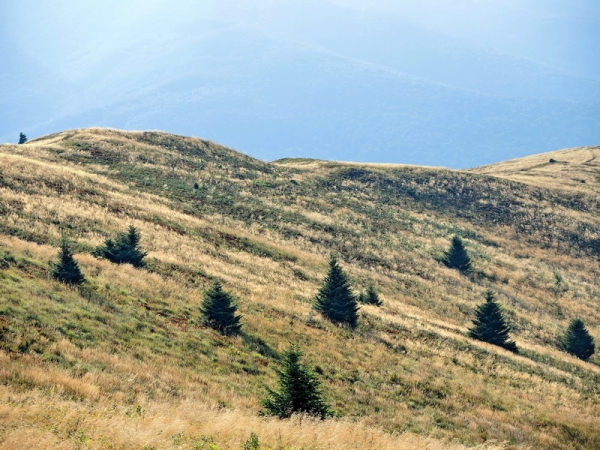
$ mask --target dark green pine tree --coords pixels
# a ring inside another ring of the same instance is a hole
[[[287,418],[294,414],[307,414],[323,419],[331,414],[328,406],[323,396],[319,380],[312,370],[301,362],[302,353],[296,346],[292,346],[282,354],[282,370],[277,370],[279,390],[275,391],[267,388],[268,397],[262,401],[264,409],[261,414],[276,416],[282,419]]]
[[[359,296],[359,299],[362,303],[376,306],[380,306],[384,303],[380,298],[373,284],[370,284],[367,289],[367,291]]]
[[[471,259],[468,254],[460,237],[454,236],[452,239],[450,248],[445,252],[442,261],[447,267],[456,269],[463,273],[468,273],[471,269]]]
[[[314,301],[313,308],[329,320],[335,323],[341,324],[345,324],[353,328],[356,327],[358,320],[358,311],[359,307],[355,296],[351,291],[349,279],[340,266],[335,256],[331,256],[328,274]]]
[[[502,312],[501,307],[495,299],[494,293],[488,289],[485,296],[486,302],[478,306],[475,312],[474,326],[468,332],[469,337],[490,343],[499,346],[516,353],[518,350],[515,342],[509,340],[509,334],[510,328],[504,318]]]
[[[27,135],[26,137],[25,133],[21,132],[19,136],[19,139],[18,144],[23,144],[27,142]]]
[[[57,263],[52,264],[51,273],[53,278],[61,282],[74,285],[83,283],[85,280],[84,276],[81,271],[77,262],[74,258],[71,250],[66,239],[63,238],[60,249],[59,255],[59,259]]]
[[[145,267],[145,263],[144,259],[147,254],[139,246],[141,235],[133,225],[130,225],[126,233],[119,233],[115,239],[107,239],[104,244],[96,248],[93,253],[96,256],[107,259],[113,263],[122,264],[127,263],[131,264],[135,267]]]
[[[204,324],[220,332],[225,335],[233,335],[239,333],[241,326],[240,320],[242,316],[236,315],[237,307],[231,295],[223,290],[221,282],[215,281],[211,287],[206,292],[202,303],[200,309],[202,316],[202,320]]]
[[[565,334],[562,339],[562,348],[567,352],[583,360],[587,360],[595,353],[595,346],[593,337],[589,333],[581,319],[573,319],[570,323]]]

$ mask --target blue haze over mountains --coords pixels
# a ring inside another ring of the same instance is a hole
[[[15,142],[21,130],[31,138],[66,129],[96,126],[143,130],[156,129],[213,140],[265,160],[292,157],[470,167],[559,148],[600,144],[600,3],[595,1],[522,0],[388,1],[331,0],[269,1],[209,0],[205,1],[161,0],[52,1],[10,0],[0,3],[0,142]]]

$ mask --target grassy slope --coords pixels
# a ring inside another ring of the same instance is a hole
[[[265,445],[313,448],[431,448],[503,442],[515,447],[554,448],[597,448],[600,444],[600,370],[597,355],[586,364],[556,350],[556,339],[573,317],[583,317],[594,337],[600,336],[600,314],[598,310],[600,234],[596,180],[591,179],[576,190],[474,173],[429,168],[290,160],[267,164],[205,141],[157,133],[128,133],[106,130],[81,130],[44,137],[20,146],[0,146],[0,356],[0,445],[6,448],[26,448],[27,439],[63,448],[209,448],[208,440],[236,449],[255,430]],[[273,386],[277,355],[291,342],[300,342],[309,360],[319,367],[329,399],[342,420],[298,425],[255,418],[265,384]],[[384,308],[363,307],[360,327],[353,333],[330,325],[311,312],[311,301],[325,273],[329,252],[339,253],[358,290],[374,281],[385,300]],[[511,320],[521,356],[464,337],[474,309],[487,287],[496,290]],[[198,307],[202,290],[217,277],[240,298],[245,335],[228,339],[198,325]],[[117,266],[91,257],[88,250],[131,223],[140,229],[149,257],[149,271]],[[77,257],[89,281],[80,289],[67,288],[49,279],[47,271],[63,231],[77,244]],[[462,276],[436,262],[454,233],[464,237],[477,269],[472,278]]]
[[[478,168],[472,169],[472,172],[489,174],[547,188],[559,188],[584,194],[600,194],[600,146],[562,150],[534,155],[527,157],[498,163]]]

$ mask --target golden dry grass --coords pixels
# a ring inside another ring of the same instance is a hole
[[[546,188],[562,188],[584,193],[600,193],[598,186],[598,179],[600,172],[600,147],[582,147],[549,152],[503,162],[477,168],[470,170],[476,173],[483,173],[518,181]]]
[[[556,339],[572,317],[582,316],[594,336],[600,336],[598,302],[600,263],[595,255],[535,244],[515,227],[462,216],[438,203],[398,203],[395,196],[383,196],[372,180],[420,176],[420,169],[380,165],[324,163],[268,165],[200,140],[165,135],[94,129],[63,133],[16,146],[0,146],[0,252],[15,257],[0,268],[1,392],[0,447],[11,448],[95,448],[196,448],[211,437],[219,448],[239,448],[253,430],[265,446],[276,448],[460,448],[484,444],[490,448],[592,448],[600,442],[599,359],[584,363],[556,349]],[[299,342],[312,364],[319,366],[329,402],[344,418],[319,422],[303,419],[282,422],[257,418],[265,385],[273,386],[276,354],[292,342]],[[363,307],[360,327],[353,332],[332,326],[311,311],[311,300],[326,270],[328,253],[339,252],[358,290],[374,281],[385,301],[383,308]],[[473,310],[488,287],[494,289],[505,307],[522,354],[516,355],[466,337]],[[202,289],[217,277],[240,299],[245,335],[227,339],[197,324]],[[90,256],[89,250],[131,223],[139,229],[150,260],[149,271],[114,265]],[[65,287],[49,279],[47,270],[63,232],[78,246],[77,258],[89,281],[85,292]],[[478,273],[467,278],[435,261],[454,233],[464,234]],[[597,216],[565,207],[559,211],[571,222],[555,225],[559,231],[582,221],[596,228]],[[436,189],[436,179],[453,181],[454,172],[430,169],[422,184]],[[495,188],[494,179],[477,175],[474,182]],[[534,212],[538,201],[518,198]],[[509,197],[513,185],[498,184]]]
[[[185,401],[178,404],[153,402],[137,404],[132,409],[96,404],[73,404],[56,396],[40,394],[34,390],[25,394],[14,394],[0,388],[0,398],[10,401],[0,406],[0,416],[6,431],[0,449],[42,448],[89,449],[118,448],[175,448],[186,449],[217,448],[238,448],[254,433],[258,433],[264,448],[285,448],[292,449],[325,448],[345,450],[373,448],[384,450],[406,449],[411,450],[466,449],[463,445],[444,442],[407,433],[396,436],[358,422],[331,420],[323,422],[306,417],[296,417],[286,421],[257,417],[254,413],[220,408],[195,401]],[[492,443],[475,448],[493,450],[503,447]],[[23,422],[33,424],[24,429]],[[51,406],[41,406],[50,401]]]

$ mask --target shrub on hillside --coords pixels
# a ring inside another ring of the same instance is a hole
[[[468,332],[469,337],[493,344],[499,346],[516,353],[518,350],[514,341],[510,341],[508,336],[510,329],[502,313],[501,307],[496,300],[493,292],[489,290],[485,294],[486,302],[478,306],[475,313],[474,326]]]
[[[350,287],[350,283],[348,277],[342,269],[339,264],[336,257],[332,256],[329,263],[329,271],[314,301],[313,308],[320,313],[326,318],[334,323],[347,325],[353,328],[356,327],[358,320],[358,308],[357,300]]]
[[[282,370],[277,370],[279,390],[275,391],[267,388],[268,397],[262,401],[264,409],[261,414],[275,416],[281,419],[288,418],[294,414],[307,414],[323,419],[331,414],[328,405],[324,399],[319,380],[310,368],[301,362],[302,353],[296,346],[292,346],[282,354]]]
[[[120,232],[115,239],[106,239],[103,245],[96,248],[93,253],[96,257],[104,258],[114,263],[121,264],[127,263],[131,264],[135,267],[145,267],[144,257],[148,254],[140,248],[139,242],[141,237],[140,234],[134,226],[130,225],[126,233]]]
[[[240,320],[242,316],[236,315],[237,307],[232,296],[223,290],[221,282],[215,281],[211,287],[206,292],[202,303],[200,309],[202,316],[202,322],[206,325],[226,335],[233,335],[239,333],[241,326]]]
[[[51,270],[51,274],[53,278],[61,282],[74,285],[84,283],[85,278],[81,271],[77,262],[74,257],[66,238],[63,238],[59,253],[59,259],[57,263],[52,264]]]
[[[375,289],[374,285],[370,284],[365,292],[361,292],[358,297],[358,302],[360,303],[377,306],[381,306],[383,303]]]
[[[442,261],[447,267],[459,270],[460,272],[465,273],[469,272],[472,268],[471,259],[466,250],[460,237],[454,236],[452,239],[450,248],[445,252]]]
[[[573,319],[570,323],[562,339],[562,348],[567,352],[583,360],[587,360],[595,353],[595,347],[594,340],[586,328],[583,321],[580,319]]]

